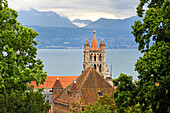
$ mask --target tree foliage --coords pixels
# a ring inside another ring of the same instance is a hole
[[[47,74],[43,72],[43,65],[41,60],[40,59],[36,59],[36,54],[37,48],[34,46],[38,43],[33,39],[39,34],[33,30],[22,25],[16,20],[17,16],[18,16],[16,11],[9,8],[7,0],[0,0],[0,96],[3,98],[0,98],[0,102],[1,102],[0,106],[1,112],[3,108],[6,112],[10,112],[10,108],[14,112],[20,108],[21,107],[22,109],[23,105],[25,105],[23,101],[30,102],[31,107],[26,106],[31,109],[30,110],[30,111],[39,105],[43,105],[39,108],[44,110],[44,105],[40,104],[44,101],[40,92],[34,93],[32,91],[28,92],[26,92],[29,88],[28,84],[32,81],[36,81],[37,85],[44,82],[46,78]],[[31,96],[36,97],[33,99],[31,99]],[[42,111],[41,109],[39,112]],[[40,97],[37,96],[39,95]],[[22,102],[22,107],[21,105]]]
[[[136,87],[134,83],[133,84],[132,79],[133,81],[132,76],[128,76],[122,73],[121,73],[119,77],[118,78],[113,80],[113,83],[115,87],[117,87],[115,91],[114,92],[114,99],[116,110],[116,112],[125,112],[128,107],[135,105],[135,99],[136,97],[135,98],[136,91],[135,93],[136,88],[135,90]]]
[[[104,95],[100,97],[99,97],[97,102],[96,102],[92,104],[91,103],[85,106],[84,112],[86,113],[90,113],[88,112],[93,113],[113,113],[115,111],[115,107],[114,102],[113,95],[108,96],[110,95]]]
[[[115,111],[115,107],[114,102],[113,95],[104,95],[100,97],[99,97],[97,102],[88,104],[89,105],[85,105],[84,109],[83,107],[84,111],[82,111],[82,109],[79,103],[74,103],[76,102],[71,103],[72,107],[73,108],[69,109],[72,113],[98,113],[96,112],[101,113],[113,113]]]
[[[133,27],[132,25],[133,30],[132,32],[135,37],[136,42],[139,43],[139,51],[144,52],[144,53],[143,57],[140,57],[135,65],[135,69],[139,74],[138,79],[139,77],[139,81],[137,84],[137,91],[136,89],[139,105],[140,103],[142,112],[146,112],[151,106],[152,111],[155,112],[170,112],[170,98],[169,94],[170,88],[170,14],[170,0],[140,0],[140,3],[137,8],[137,13],[140,17],[144,16],[143,22],[139,21],[135,21],[135,23]],[[144,10],[143,6],[147,6],[147,10]],[[155,83],[159,83],[159,86],[156,86]],[[151,46],[151,42],[153,43]]]
[[[46,77],[46,73],[43,72],[43,65],[41,60],[40,59],[36,59],[35,60],[37,52],[36,54],[37,48],[33,46],[38,43],[33,39],[38,35],[33,29],[31,29],[26,27],[17,22],[16,17],[17,19],[17,12],[9,8],[8,9],[8,4],[6,0],[1,0],[0,3],[0,54],[0,87],[1,91],[5,90],[10,91],[10,89],[21,90],[25,91],[28,87],[27,83],[28,83],[33,80],[37,82],[37,85],[44,82]]]
[[[8,112],[13,113],[36,113],[49,112],[47,111],[51,108],[50,107],[49,103],[44,103],[44,100],[45,98],[42,93],[41,94],[42,89],[40,89],[36,92],[33,91],[33,88],[29,88],[29,89],[26,93],[22,93],[16,92],[12,90],[9,94],[5,92],[3,95],[0,95],[1,100],[0,103],[0,113],[10,113]]]
[[[81,111],[80,108],[80,104],[78,102],[75,102],[71,103],[72,107],[68,109],[70,110],[69,111],[73,113],[77,113]]]

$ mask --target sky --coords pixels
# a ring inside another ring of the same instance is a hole
[[[29,10],[33,8],[40,11],[53,11],[60,15],[61,16],[65,16],[69,18],[70,20],[79,19],[88,19],[94,21],[100,18],[117,19],[122,19],[137,15],[136,14],[136,8],[138,5],[140,0],[8,0],[9,6],[9,7],[18,11],[21,10]]]

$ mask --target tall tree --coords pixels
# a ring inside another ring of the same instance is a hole
[[[101,97],[99,97],[97,102],[91,104],[91,103],[85,106],[85,108],[83,112],[88,113],[113,113],[115,111],[115,107],[114,102],[113,95],[104,95]],[[82,113],[81,111],[80,113]]]
[[[144,17],[143,22],[139,21],[134,22],[136,23],[132,26],[133,30],[132,32],[135,37],[135,41],[140,44],[139,45],[139,51],[144,52],[144,53],[143,57],[140,57],[135,65],[135,70],[137,70],[139,74],[138,79],[139,77],[139,81],[137,85],[137,90],[138,94],[137,95],[139,103],[140,103],[142,112],[147,112],[145,111],[149,109],[150,105],[154,113],[155,112],[170,112],[170,95],[169,97],[170,89],[170,0],[140,0],[140,3],[137,8],[137,13],[139,17],[145,16]],[[159,86],[156,86],[155,83],[159,83]],[[144,6],[148,7],[144,9]]]
[[[115,87],[117,87],[113,94],[114,94],[114,99],[116,110],[115,108],[116,112],[120,113],[125,112],[127,112],[125,111],[129,108],[127,107],[134,106],[135,104],[136,92],[134,91],[136,91],[135,87],[136,89],[134,82],[133,84],[132,79],[133,81],[132,76],[128,76],[122,73],[121,73],[119,77],[118,78],[113,80],[113,83]]]
[[[34,45],[38,43],[33,39],[39,34],[33,30],[22,25],[16,20],[17,16],[18,16],[16,11],[9,8],[7,0],[0,0],[0,93],[1,97],[10,97],[5,99],[11,99],[10,95],[11,97],[16,96],[16,98],[20,98],[18,95],[23,96],[27,93],[24,91],[28,90],[28,84],[32,81],[36,81],[37,85],[44,82],[46,78],[47,74],[43,72],[43,65],[41,60],[40,59],[36,59],[36,54],[37,49]],[[12,107],[18,107],[15,103]],[[9,100],[5,100],[5,101],[7,105]],[[0,97],[0,101],[4,100],[1,98]],[[1,105],[5,105],[6,104],[1,104]],[[7,107],[9,106],[5,106],[3,107]],[[15,108],[18,109],[20,108]]]

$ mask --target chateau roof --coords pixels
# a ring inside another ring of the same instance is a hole
[[[80,92],[80,88],[79,90],[77,83],[74,83],[71,88],[70,91],[71,92]]]
[[[39,84],[38,88],[44,87],[45,88],[52,88],[57,79],[57,76],[47,76],[46,81],[45,80],[44,84]],[[63,88],[67,87],[72,81],[75,81],[73,80],[79,76],[60,76],[58,77],[60,81],[62,86],[63,86]],[[35,81],[31,81],[31,84],[30,82],[29,86],[34,85],[34,88],[37,88],[36,82]]]
[[[52,88],[63,88],[63,87],[59,79],[57,79],[54,84]]]
[[[91,46],[90,50],[100,50],[98,46],[97,40],[95,34],[95,29],[93,33],[94,33],[94,34]]]
[[[104,80],[103,76],[102,76],[92,67],[90,67],[76,79],[76,84],[77,86],[75,87],[79,89],[82,96],[81,97],[82,103],[86,105],[90,103],[92,103],[96,102],[99,96],[98,93],[99,90],[102,91],[103,94],[111,94],[113,91],[113,87],[105,80]],[[54,98],[54,101],[63,100],[64,100],[64,101],[69,103],[69,99],[68,90],[71,89],[70,91],[71,91],[75,84],[75,83],[72,82],[69,86],[65,88],[55,100]]]

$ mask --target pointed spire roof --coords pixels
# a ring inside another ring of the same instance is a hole
[[[104,37],[103,40],[102,44],[105,46]]]
[[[111,68],[110,77],[113,79],[112,67],[112,65],[111,63]]]
[[[77,84],[75,79],[74,82],[70,90],[70,92],[80,92],[80,89],[79,89]]]
[[[54,84],[52,88],[63,88],[63,87],[60,81],[58,76],[57,75],[57,79]]]
[[[88,38],[86,38],[86,40],[85,44],[88,45],[89,45]]]
[[[93,34],[93,38],[90,50],[100,50],[98,46],[98,45],[95,33],[96,33],[95,29],[94,28]]]
[[[105,80],[104,80],[103,76],[98,73],[93,67],[90,67],[82,73],[76,80],[76,83],[73,82],[64,89],[61,93],[54,101],[58,102],[62,102],[59,100],[64,100],[64,102],[68,102],[68,104],[70,100],[67,90],[71,89],[70,90],[70,92],[80,92],[82,94],[80,99],[81,99],[83,104],[86,105],[90,103],[93,103],[97,101],[99,96],[97,92],[100,90],[104,93],[102,94],[111,94],[112,91],[113,93],[113,87]]]

